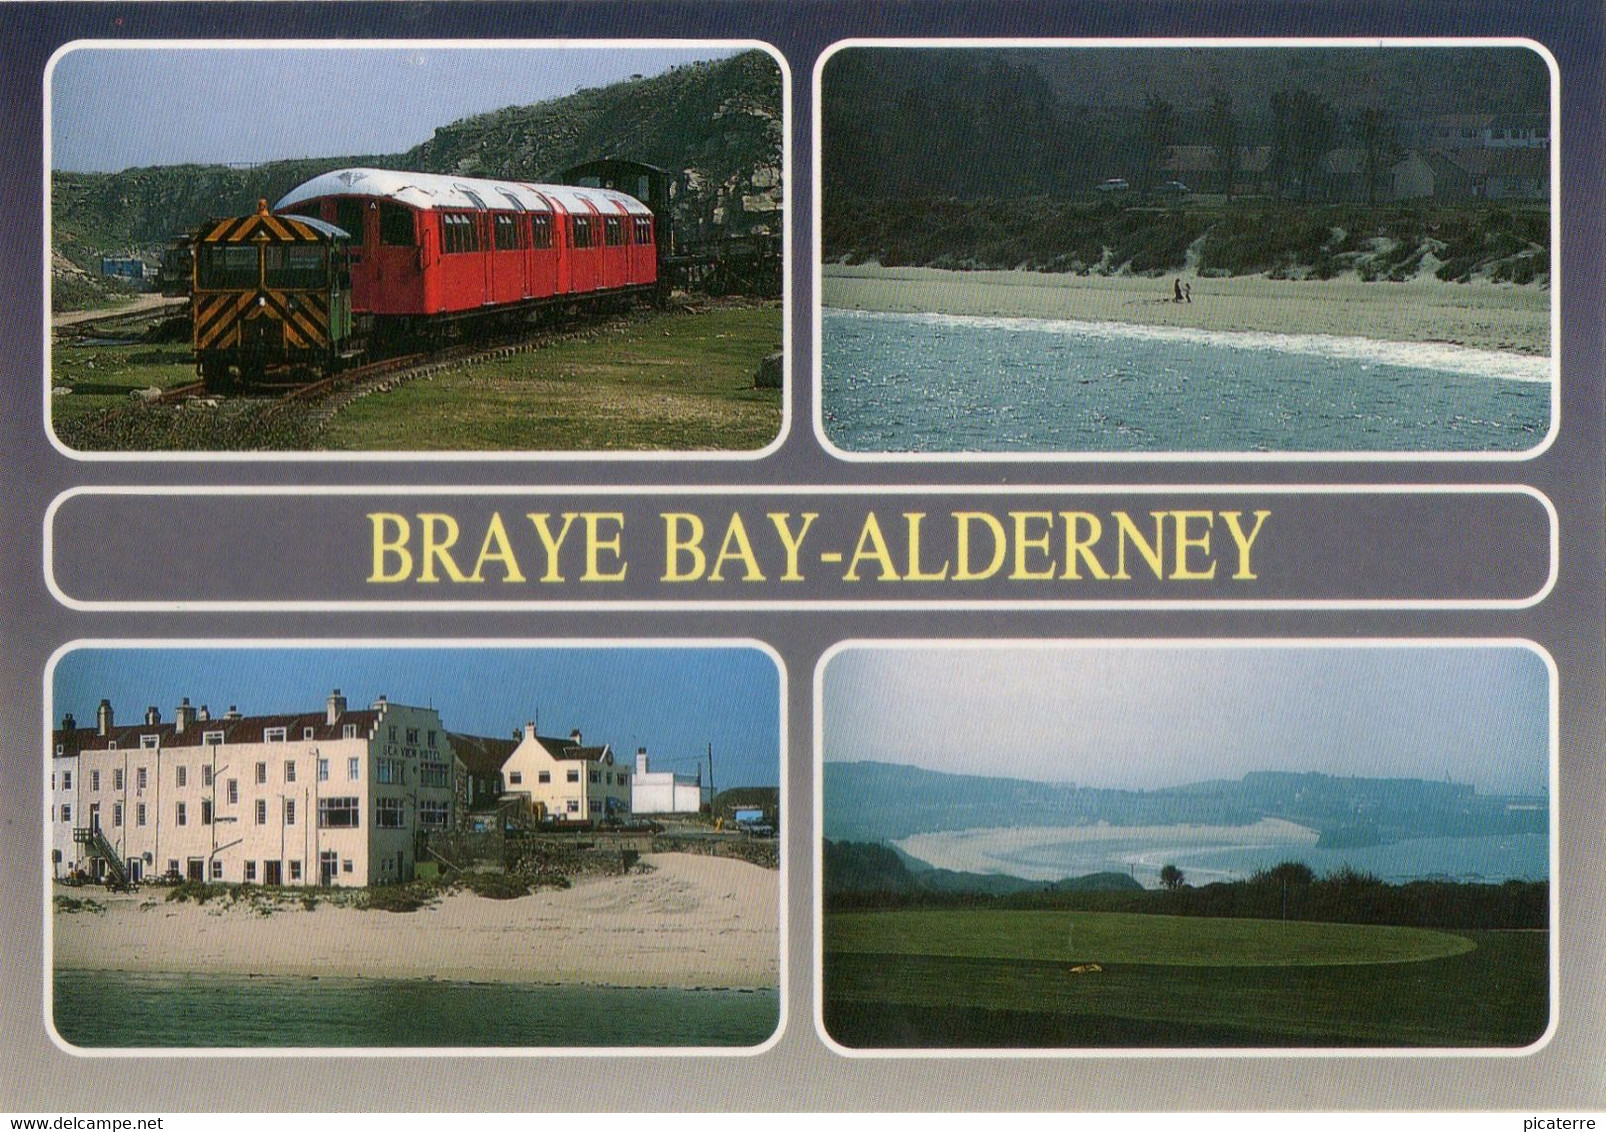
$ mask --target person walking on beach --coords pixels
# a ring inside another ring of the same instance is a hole
[[[1183,291],[1186,302],[1191,304],[1191,282],[1184,285]]]
[[[1184,295],[1180,278],[1174,279],[1174,295],[1173,302],[1180,303],[1184,301]]]

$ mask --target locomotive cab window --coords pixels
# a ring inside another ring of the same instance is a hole
[[[335,225],[343,230],[357,243],[362,243],[364,239],[364,201],[354,198],[338,198],[336,204]]]
[[[206,244],[201,246],[197,260],[197,287],[203,289],[230,289],[255,286],[258,281],[259,257],[257,245],[216,245]]]
[[[270,245],[264,248],[264,284],[271,288],[294,289],[320,289],[326,285],[328,278],[325,250],[318,246]]]
[[[532,215],[530,216],[531,232],[531,246],[536,249],[550,249],[552,245],[552,219],[550,215]]]
[[[607,246],[619,246],[624,243],[623,226],[623,218],[618,216],[605,216],[604,221],[604,228],[605,242]]]
[[[411,247],[416,244],[414,225],[411,211],[404,206],[382,201],[379,204],[380,244],[391,246]]]

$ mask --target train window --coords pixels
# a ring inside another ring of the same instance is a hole
[[[531,247],[538,249],[548,249],[552,247],[552,236],[551,215],[537,215],[532,214],[530,218],[531,226]]]
[[[623,223],[623,218],[616,216],[606,216],[604,220],[605,243],[609,246],[618,246],[624,244]]]
[[[519,230],[516,217],[509,214],[495,214],[494,219],[494,245],[497,250],[515,250],[520,247]]]
[[[390,246],[413,247],[416,243],[412,212],[404,206],[382,201],[379,206],[380,243]]]
[[[264,248],[264,282],[267,287],[293,289],[320,289],[327,283],[325,250],[320,246],[269,245]]]
[[[442,252],[449,253],[473,252],[479,250],[478,230],[474,218],[470,215],[458,213],[443,213],[441,217],[442,225]]]
[[[259,255],[257,245],[212,245],[202,244],[197,263],[197,286],[202,289],[229,289],[255,286],[258,281]]]
[[[364,240],[364,203],[361,199],[351,198],[338,198],[336,202],[335,224],[349,235],[355,243],[361,244]]]
[[[639,245],[648,245],[653,242],[652,229],[652,221],[650,217],[638,216],[634,218],[634,231],[635,243]]]
[[[592,239],[591,218],[587,216],[571,216],[572,239],[571,243],[574,248],[588,248],[593,246]]]

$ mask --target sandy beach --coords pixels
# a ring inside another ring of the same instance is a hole
[[[962,271],[826,264],[822,269],[822,300],[825,307],[850,310],[1120,322],[1218,331],[1332,335],[1400,342],[1433,342],[1537,356],[1549,356],[1552,291],[1547,288],[1474,282],[1458,285],[1423,276],[1407,283],[1363,282],[1353,276],[1328,280],[1274,280],[1261,276],[1212,279],[1182,275],[1192,290],[1193,303],[1171,302],[1173,277],[1055,275],[1020,271]]]
[[[778,986],[779,873],[740,861],[704,855],[660,854],[643,857],[650,870],[621,877],[584,878],[568,890],[543,890],[515,900],[495,900],[460,891],[410,914],[360,910],[323,903],[310,910],[290,900],[266,916],[243,904],[168,902],[163,888],[151,887],[130,895],[57,887],[56,893],[105,905],[104,912],[53,913],[54,960],[58,968],[249,975],[329,976],[609,986],[752,989]]]

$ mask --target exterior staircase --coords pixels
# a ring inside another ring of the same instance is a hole
[[[110,886],[119,890],[126,890],[130,887],[127,867],[116,848],[105,836],[97,823],[73,829],[73,838],[75,843],[88,847],[91,854],[105,860]]]

